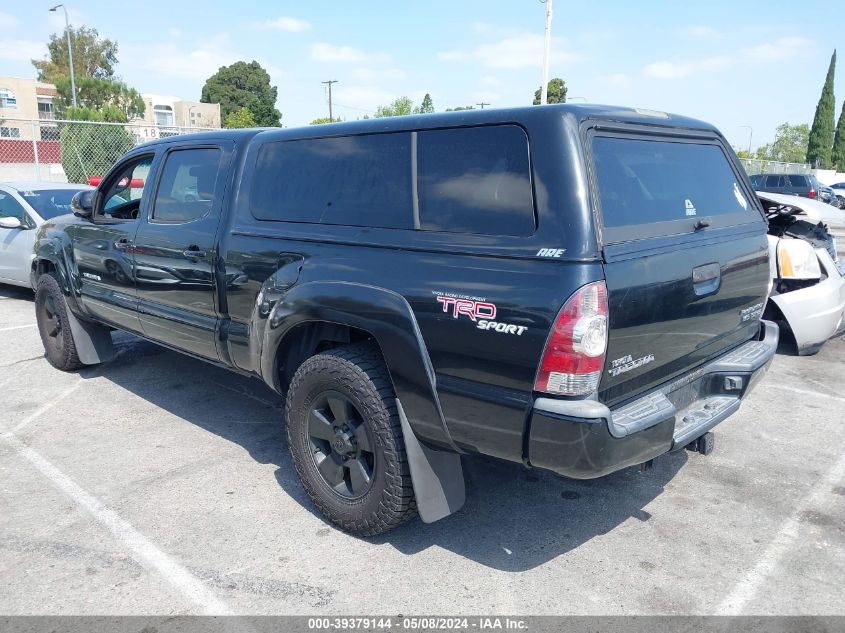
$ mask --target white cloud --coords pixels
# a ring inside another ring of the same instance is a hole
[[[456,50],[454,51],[446,51],[438,52],[437,57],[439,61],[459,61],[464,60],[468,58],[468,54],[463,51]]]
[[[367,62],[378,63],[390,62],[390,56],[385,53],[367,53],[359,49],[347,46],[338,46],[327,43],[316,43],[311,46],[311,56],[313,60],[323,62],[348,63],[365,63]]]
[[[42,42],[26,40],[0,40],[0,59],[19,61],[28,61],[32,59],[40,59],[46,57],[47,53],[46,45]]]
[[[802,37],[793,36],[789,37],[782,37],[772,42],[768,42],[757,46],[743,49],[742,52],[747,58],[758,61],[773,61],[803,56],[813,53],[816,49],[816,45],[812,40]]]
[[[313,27],[308,21],[288,16],[281,16],[279,18],[268,20],[260,25],[261,28],[282,30],[289,32],[300,32],[309,30]]]
[[[391,67],[381,69],[377,69],[366,67],[360,67],[352,70],[352,77],[357,80],[369,82],[386,79],[388,80],[403,79],[407,76],[405,72],[399,68]]]
[[[170,42],[155,43],[143,46],[143,52],[127,46],[126,54],[121,56],[125,61],[121,63],[121,67],[135,65],[147,74],[158,76],[197,80],[201,81],[218,71],[221,66],[228,65],[240,59],[249,59],[230,49],[230,40],[228,34],[220,34],[213,37],[203,39],[201,45],[194,48],[186,48]]]
[[[0,12],[0,29],[16,28],[19,24],[19,21],[17,17],[13,15],[2,12]]]
[[[708,72],[723,69],[729,66],[733,63],[731,58],[727,56],[714,56],[695,60],[673,61],[660,61],[646,65],[643,69],[643,74],[652,78],[669,80],[685,78],[703,72]]]
[[[691,37],[698,39],[716,39],[721,38],[721,33],[708,26],[700,25],[695,25],[686,29],[686,34]]]
[[[458,61],[471,59],[488,68],[517,69],[532,67],[541,67],[544,49],[544,39],[542,35],[531,33],[525,33],[519,35],[511,36],[494,43],[480,45],[470,51],[453,50],[438,53],[438,60],[443,61]],[[581,60],[579,55],[561,49],[562,43],[559,39],[554,39],[549,62],[554,65],[568,64]]]
[[[54,31],[59,32],[63,31],[65,28],[65,14],[63,8],[48,12],[48,24]],[[73,26],[84,24],[83,14],[75,9],[72,8],[67,10],[68,18],[68,22]]]

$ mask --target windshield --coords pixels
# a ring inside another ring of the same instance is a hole
[[[71,213],[70,202],[72,198],[80,189],[57,189],[25,190],[19,191],[19,195],[37,212],[42,219],[46,220],[54,218],[60,215]]]

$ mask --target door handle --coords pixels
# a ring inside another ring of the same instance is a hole
[[[182,251],[183,256],[189,259],[200,259],[206,257],[206,252],[198,249],[189,248]]]
[[[125,250],[131,247],[133,241],[126,239],[122,239],[114,242],[114,248],[118,250]]]

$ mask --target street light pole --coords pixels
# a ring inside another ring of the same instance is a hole
[[[66,28],[65,28],[68,47],[72,99],[72,103],[73,107],[77,107],[76,88],[75,81],[73,60],[71,40],[67,9],[62,3],[49,9],[49,11],[54,12],[60,7],[64,10]]]
[[[545,30],[544,56],[543,63],[543,76],[541,88],[541,97],[540,101],[541,105],[547,104],[547,100],[550,52],[551,28],[553,13],[552,4],[552,0],[545,0],[546,7]]]
[[[332,105],[332,83],[338,83],[338,80],[329,80],[320,82],[328,85],[328,100],[329,106],[330,122],[333,122]]]
[[[741,125],[738,127],[744,128],[748,128],[749,130],[748,152],[750,158],[751,152],[753,133],[753,129],[751,125]]]

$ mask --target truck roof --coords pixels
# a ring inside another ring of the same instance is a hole
[[[271,128],[224,129],[163,138],[144,145],[148,146],[177,141],[188,141],[213,138],[229,138],[236,141],[248,140],[257,134],[277,136],[281,138],[326,136],[384,132],[397,132],[429,128],[506,123],[556,118],[566,114],[574,116],[579,124],[590,119],[610,120],[627,123],[637,123],[679,128],[713,131],[715,126],[696,119],[658,111],[637,108],[592,104],[557,104],[540,107],[528,106],[509,108],[495,108],[367,119],[293,128]]]

